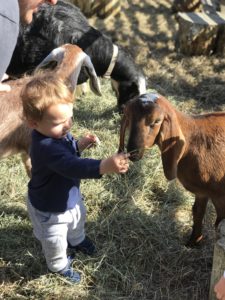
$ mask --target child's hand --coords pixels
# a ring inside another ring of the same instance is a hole
[[[93,146],[97,146],[95,145],[100,144],[100,140],[99,139],[96,135],[88,134],[87,135],[81,138],[78,142],[78,147],[80,152],[84,151],[83,150],[91,148]]]
[[[3,84],[2,82],[10,77],[5,73],[1,79],[0,80],[0,92],[7,92],[11,91],[11,87],[7,84]]]
[[[129,162],[128,160],[129,154],[119,153],[120,154],[115,154],[112,156],[106,159],[103,159],[100,164],[100,173],[101,175],[109,173],[126,173],[128,170],[129,166]]]
[[[0,92],[7,92],[11,91],[11,88],[8,84],[2,83],[3,81],[9,78],[9,76],[5,73],[2,77],[1,79],[0,77]]]

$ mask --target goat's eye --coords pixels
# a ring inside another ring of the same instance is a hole
[[[153,129],[155,126],[156,125],[157,125],[161,123],[161,119],[157,119],[149,125],[150,132],[152,128]]]
[[[156,125],[160,124],[161,120],[162,119],[156,119],[154,123],[154,125]]]
[[[151,123],[149,126],[149,134],[151,134],[151,133],[154,128],[154,123]]]

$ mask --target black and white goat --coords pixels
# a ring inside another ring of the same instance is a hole
[[[111,77],[113,89],[115,90],[118,104],[119,107],[127,101],[135,96],[146,92],[146,82],[143,74],[135,64],[132,58],[122,47],[114,45],[111,38],[90,26],[86,18],[76,6],[61,0],[59,0],[55,6],[44,4],[40,7],[39,11],[35,14],[33,22],[27,26],[21,26],[18,40],[11,62],[7,71],[8,75],[19,75],[26,72],[31,71],[38,65],[49,52],[65,43],[77,44],[81,49],[89,55],[96,71],[97,75],[101,77]],[[78,84],[85,82],[87,77],[82,71],[78,80]]]

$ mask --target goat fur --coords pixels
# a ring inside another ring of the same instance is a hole
[[[22,104],[20,96],[23,87],[34,75],[32,75],[19,79],[7,81],[11,88],[11,92],[0,92],[0,101],[1,105],[0,116],[0,159],[21,152],[27,173],[30,177],[30,172],[31,168],[29,156],[29,149],[31,141],[31,129],[29,129],[23,120],[22,111]],[[47,72],[52,73],[59,78],[69,84],[72,91],[75,89],[77,83],[77,79],[81,69],[83,66],[90,77],[91,88],[96,94],[101,95],[100,87],[96,73],[90,59],[78,46],[67,44],[53,50],[44,60],[37,69],[53,60],[59,63],[57,65],[53,70],[46,69],[42,72]]]
[[[174,108],[170,102],[161,95],[157,95],[155,101],[142,102],[138,96],[126,104],[121,125],[120,139],[120,143],[119,147],[120,151],[124,151],[124,139],[126,128],[129,128],[129,135],[127,147],[127,151],[131,153],[130,159],[134,161],[142,158],[145,150],[156,144],[160,148],[164,174],[168,180],[178,178],[184,187],[195,195],[195,201],[193,207],[193,228],[192,233],[187,245],[192,246],[197,244],[202,238],[202,223],[208,200],[211,199],[215,207],[217,216],[215,224],[216,227],[225,216],[225,112],[215,112],[204,114],[191,116],[183,113]]]
[[[89,25],[87,19],[81,12],[79,8],[68,2],[59,0],[56,5],[52,6],[48,4],[44,4],[40,7],[38,12],[34,16],[33,21],[30,25],[20,26],[20,32],[15,50],[10,64],[8,68],[7,73],[12,76],[17,76],[33,70],[46,56],[49,52],[63,44],[69,43],[78,45],[83,51],[89,55],[98,76],[103,77],[110,63],[113,51],[113,43],[111,38]],[[146,92],[146,84],[144,76],[142,72],[135,64],[131,56],[120,46],[116,63],[111,75],[112,84],[116,94],[119,107],[128,100],[135,96]],[[88,77],[81,71],[78,81],[78,84],[85,82]]]

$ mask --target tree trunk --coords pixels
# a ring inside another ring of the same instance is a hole
[[[200,13],[178,13],[177,17],[179,28],[176,40],[175,46],[177,51],[187,55],[210,55],[214,53],[220,54],[224,54],[225,27],[225,15],[217,12],[212,14]]]

